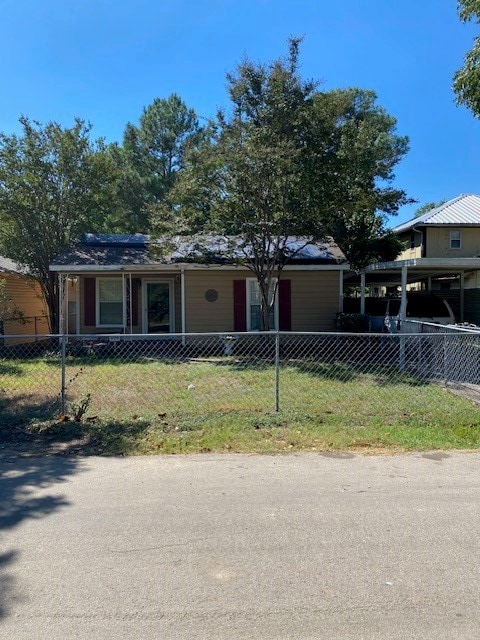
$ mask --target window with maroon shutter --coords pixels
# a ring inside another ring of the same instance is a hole
[[[83,284],[84,286],[84,322],[85,326],[96,326],[96,278],[84,278]]]
[[[234,280],[233,285],[234,318],[234,331],[243,332],[247,330],[246,317],[246,280]]]

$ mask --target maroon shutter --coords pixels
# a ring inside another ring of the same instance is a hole
[[[95,278],[84,278],[84,320],[85,326],[96,326],[96,282]]]
[[[280,280],[278,288],[279,304],[279,331],[291,331],[292,328],[291,323],[291,280]]]
[[[234,331],[243,332],[247,330],[246,315],[247,311],[246,306],[246,280],[234,280],[233,283],[234,311]]]

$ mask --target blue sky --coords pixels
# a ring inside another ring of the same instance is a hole
[[[18,117],[22,114],[41,121],[56,120],[69,127],[76,115],[92,122],[94,136],[121,141],[125,123],[137,122],[143,108],[156,97],[166,97],[175,91],[202,117],[211,117],[219,107],[227,104],[225,73],[233,70],[245,55],[256,61],[268,61],[285,54],[289,36],[304,36],[300,64],[305,78],[321,80],[323,89],[354,86],[376,90],[379,103],[398,119],[398,132],[410,138],[410,152],[396,169],[396,184],[420,202],[401,209],[392,226],[410,218],[419,204],[455,197],[461,193],[479,193],[480,123],[466,109],[456,107],[451,86],[453,76],[479,29],[474,25],[462,25],[457,18],[455,0],[241,0],[0,0],[2,35],[0,39],[0,132],[18,132]]]

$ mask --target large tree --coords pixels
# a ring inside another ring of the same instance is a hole
[[[463,104],[471,110],[475,117],[480,118],[480,37],[477,36],[470,51],[466,54],[462,68],[457,71],[454,76],[454,90],[457,95],[457,104]],[[459,16],[462,22],[475,21],[478,25],[480,22],[480,0],[458,0],[457,5]]]
[[[386,216],[396,214],[400,206],[410,201],[403,190],[393,186],[395,167],[408,150],[408,138],[396,134],[396,119],[377,104],[377,97],[374,91],[354,88],[315,93],[310,105],[308,125],[307,163],[304,173],[304,193],[310,193],[310,205],[317,208],[317,216],[325,232],[333,236],[345,253],[354,269],[371,262],[395,259],[402,247],[395,237],[385,229]]]
[[[245,60],[227,78],[231,103],[228,111],[220,112],[210,129],[211,136],[188,157],[188,165],[169,196],[170,211],[180,217],[194,231],[205,229],[236,237],[231,255],[256,274],[261,294],[263,329],[268,329],[270,311],[274,301],[272,283],[278,282],[284,267],[293,256],[287,241],[290,236],[301,236],[318,241],[331,233],[356,267],[368,260],[394,258],[401,248],[384,230],[384,216],[395,212],[407,200],[404,191],[392,188],[393,168],[407,150],[407,139],[396,135],[394,118],[375,104],[375,93],[356,89],[321,93],[315,83],[303,80],[299,71],[299,39],[291,39],[288,57],[264,65]]]
[[[138,126],[128,122],[125,131],[122,146],[112,145],[110,151],[116,165],[120,170],[120,179],[118,183],[118,212],[113,225],[117,230],[131,232],[149,232],[153,213],[158,218],[158,213],[175,181],[177,173],[183,169],[185,155],[188,149],[196,147],[202,139],[203,131],[196,114],[178,95],[173,94],[166,98],[156,98],[151,104],[144,108]]]
[[[288,57],[268,65],[256,64],[246,60],[239,65],[235,73],[227,76],[231,107],[229,113],[220,112],[210,130],[211,138],[189,156],[188,170],[184,172],[173,193],[172,208],[187,217],[187,226],[197,231],[201,228],[233,238],[230,250],[231,257],[244,265],[253,272],[257,280],[261,297],[262,329],[268,329],[270,313],[283,268],[292,255],[287,242],[288,236],[306,234],[318,237],[320,231],[312,212],[301,192],[301,180],[304,151],[304,132],[308,115],[307,105],[314,89],[313,83],[303,81],[298,72],[298,40],[291,40]]]
[[[49,272],[49,266],[54,258],[76,240],[80,232],[93,229],[104,230],[104,222],[109,216],[114,200],[115,172],[109,157],[104,151],[101,141],[92,142],[90,138],[90,126],[78,118],[70,129],[53,122],[43,125],[23,117],[19,119],[23,132],[18,135],[0,134],[0,248],[2,253],[12,259],[27,266],[31,275],[39,281],[49,312],[51,332],[58,331],[58,292],[56,274]]]

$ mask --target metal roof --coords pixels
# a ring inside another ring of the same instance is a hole
[[[429,226],[480,226],[480,196],[472,194],[463,194],[431,210],[421,216],[415,218],[392,229],[393,232],[397,234],[408,230],[414,227]]]

